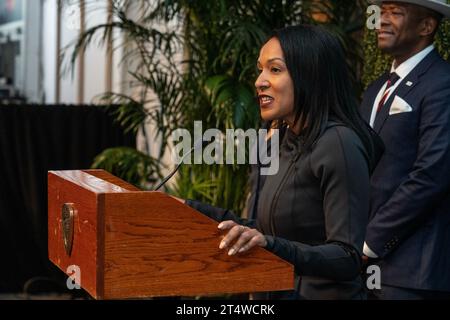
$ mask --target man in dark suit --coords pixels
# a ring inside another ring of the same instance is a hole
[[[370,258],[368,262],[379,264],[381,272],[381,289],[372,291],[377,299],[419,299],[450,298],[450,65],[440,57],[433,45],[434,38],[441,19],[450,16],[450,7],[445,0],[403,0],[399,1],[377,1],[381,6],[381,28],[377,31],[379,48],[394,58],[391,70],[371,84],[364,95],[361,111],[363,116],[380,136],[385,144],[386,150],[372,176],[371,183],[371,211],[363,253]]]

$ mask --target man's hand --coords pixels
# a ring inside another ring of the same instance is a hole
[[[228,255],[234,255],[237,253],[243,253],[256,246],[265,247],[267,244],[267,242],[264,235],[257,230],[253,229],[240,225],[233,221],[224,221],[219,224],[218,228],[221,230],[229,230],[228,232],[221,242],[219,246],[220,249],[228,249],[229,247]]]

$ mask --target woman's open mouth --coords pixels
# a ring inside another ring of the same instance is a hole
[[[260,107],[266,107],[270,105],[274,100],[274,98],[270,96],[266,95],[259,95],[259,99]]]

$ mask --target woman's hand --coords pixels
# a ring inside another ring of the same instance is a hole
[[[221,230],[230,230],[223,239],[219,245],[219,249],[228,249],[229,247],[228,255],[234,255],[237,253],[243,253],[256,246],[265,247],[267,244],[267,242],[264,235],[257,230],[247,227],[240,225],[233,221],[224,221],[219,224],[218,228]]]

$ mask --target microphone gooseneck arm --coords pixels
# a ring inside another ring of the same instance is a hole
[[[173,171],[160,182],[154,190],[154,191],[158,191],[173,175],[177,172],[180,167],[182,163],[183,162],[180,162]],[[189,154],[191,153],[190,151]]]
[[[201,140],[202,141],[197,141],[187,154],[183,156],[183,157],[179,163],[175,168],[175,169],[171,171],[169,175],[164,178],[154,189],[153,191],[158,191],[161,187],[165,185],[170,178],[178,171],[186,157],[188,156],[195,150],[199,147],[201,146],[204,147],[204,146],[209,144],[209,141],[205,141]]]

